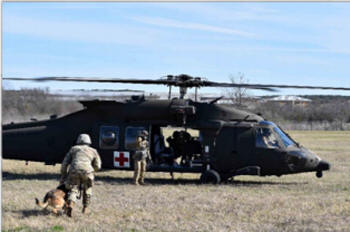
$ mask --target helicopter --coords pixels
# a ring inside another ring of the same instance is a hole
[[[159,79],[137,79],[58,77],[25,78],[21,77],[4,77],[3,80],[29,81],[51,81],[128,83],[154,85],[159,84],[169,86],[168,100],[152,99],[148,100],[143,96],[134,96],[124,101],[110,100],[81,100],[84,109],[59,117],[52,117],[46,120],[7,124],[2,126],[3,151],[3,158],[8,159],[43,162],[51,164],[61,163],[65,155],[74,144],[79,134],[85,133],[90,135],[93,147],[100,153],[103,169],[128,170],[133,170],[133,154],[135,153],[137,136],[145,129],[149,134],[150,154],[147,167],[147,171],[159,172],[200,173],[200,183],[212,183],[217,184],[239,175],[248,175],[265,176],[274,175],[279,176],[307,172],[315,172],[318,178],[323,177],[323,172],[330,169],[329,163],[295,141],[281,128],[274,123],[265,119],[260,115],[223,105],[217,104],[218,98],[208,102],[200,102],[185,98],[188,88],[195,88],[195,99],[197,99],[197,89],[203,87],[239,87],[271,91],[282,88],[345,90],[350,90],[350,88],[335,87],[281,85],[243,84],[213,82],[201,77],[194,77],[184,74],[179,75],[169,75]],[[171,98],[171,90],[172,86],[179,87],[180,93],[178,98]],[[165,139],[164,132],[168,128],[175,128],[174,132]],[[187,130],[194,130],[196,135],[191,135]]]

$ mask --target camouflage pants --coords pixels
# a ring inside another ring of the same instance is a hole
[[[65,183],[66,188],[69,190],[68,195],[68,200],[73,201],[71,202],[76,202],[77,199],[79,195],[80,186],[82,187],[81,191],[82,191],[83,200],[83,204],[85,207],[89,205],[92,194],[92,189],[94,177],[93,173],[89,173],[71,172],[70,174],[69,172],[67,179]]]
[[[139,183],[142,184],[144,183],[144,178],[146,170],[146,160],[139,160],[135,159],[134,162],[134,183],[137,184]]]

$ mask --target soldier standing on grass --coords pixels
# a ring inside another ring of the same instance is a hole
[[[147,164],[146,160],[149,155],[149,153],[148,132],[144,129],[136,139],[136,149],[134,157],[134,176],[133,181],[135,185],[140,185],[138,184],[144,185],[144,178],[146,170],[146,166]]]
[[[77,198],[79,194],[80,190],[83,191],[83,213],[88,213],[87,208],[90,202],[92,194],[92,189],[94,177],[94,172],[98,171],[101,167],[101,161],[100,157],[98,153],[94,148],[90,147],[91,143],[90,135],[85,134],[79,134],[77,141],[77,145],[73,146],[67,154],[62,163],[61,170],[61,178],[60,183],[65,185],[68,190],[68,204],[67,215],[72,218],[72,211]],[[69,165],[69,171],[67,171]]]

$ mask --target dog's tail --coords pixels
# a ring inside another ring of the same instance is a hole
[[[42,208],[46,208],[48,205],[48,199],[49,197],[47,193],[44,198],[43,202],[41,202],[37,199],[39,198],[35,198],[35,201],[38,206]]]
[[[41,202],[37,199],[39,198],[35,198],[35,201],[38,206],[42,208],[46,208],[48,206],[48,202]]]

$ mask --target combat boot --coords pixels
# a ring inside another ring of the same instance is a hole
[[[142,174],[138,182],[138,184],[143,185],[145,185],[144,181],[144,177]]]
[[[138,170],[135,170],[134,173],[133,180],[133,184],[138,185],[139,184],[138,181],[140,176],[139,175]]]
[[[74,205],[74,202],[73,201],[69,201],[68,204],[67,213],[68,217],[72,217],[72,213]]]
[[[90,203],[91,199],[91,195],[86,194],[86,195],[83,196],[83,207],[82,212],[83,214],[87,214],[89,212],[88,207],[88,206]]]
[[[135,178],[133,180],[133,184],[138,185],[139,185],[139,181]]]
[[[138,184],[143,185],[145,185],[144,180],[142,178],[138,183]]]
[[[91,211],[86,207],[88,206],[84,206],[82,210],[83,215],[84,214],[87,214]]]
[[[140,173],[140,177],[138,183],[141,185],[145,185],[144,181],[145,173],[145,163],[146,162],[142,163],[141,172]]]

